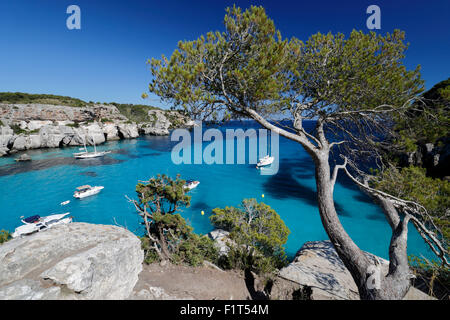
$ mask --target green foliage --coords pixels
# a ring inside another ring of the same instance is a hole
[[[148,264],[162,259],[169,260],[174,263],[186,263],[195,266],[202,264],[205,259],[214,261],[217,256],[217,250],[214,246],[213,241],[207,237],[194,234],[192,227],[188,225],[183,217],[176,212],[182,207],[190,205],[190,196],[186,195],[184,187],[185,183],[177,174],[176,180],[164,175],[157,175],[144,183],[140,182],[136,187],[136,190],[139,200],[135,202],[138,212],[143,219],[147,234],[141,238],[142,246],[146,253],[145,260]]]
[[[11,125],[10,126],[12,130],[13,130],[14,134],[18,135],[21,134],[27,134],[28,132],[27,130],[21,129],[19,125],[17,124],[13,124]]]
[[[402,106],[410,97],[414,96],[422,90],[423,82],[420,78],[419,67],[412,71],[407,71],[402,62],[407,46],[404,42],[404,33],[399,30],[383,35],[374,32],[366,33],[359,31],[353,30],[347,39],[341,32],[335,35],[318,33],[313,35],[304,43],[300,43],[300,53],[298,57],[298,69],[299,74],[296,85],[301,93],[305,94],[313,101],[322,102],[323,107],[318,107],[316,114],[324,113],[339,114],[341,119],[353,119],[361,116],[359,112],[354,114],[341,112],[348,112],[370,110],[382,105]]]
[[[395,143],[409,152],[416,150],[418,144],[435,143],[444,137],[450,137],[450,78],[440,82],[424,93],[421,97],[422,100],[414,105],[415,108],[404,117],[398,118],[396,122],[396,129],[400,135],[397,142]]]
[[[79,126],[79,122],[73,122],[75,123],[70,123],[66,124],[66,126],[76,128],[80,127]]]
[[[66,96],[53,95],[49,94],[32,94],[17,92],[0,92],[0,103],[17,104],[27,104],[31,103],[42,104],[63,105],[65,106],[82,107],[88,104],[87,103],[79,99],[74,98]]]
[[[181,242],[176,253],[172,256],[175,262],[183,262],[188,264],[192,266],[198,266],[202,265],[204,260],[207,260],[213,263],[217,261],[218,254],[218,250],[215,245],[212,239],[205,235],[198,235],[191,232],[185,241]]]
[[[442,300],[448,300],[450,291],[450,268],[444,266],[440,263],[435,261],[430,261],[426,259],[415,256],[409,256],[409,262],[414,273],[417,278],[413,281],[419,285],[423,283],[427,286],[428,290],[428,294],[438,298]]]
[[[304,42],[294,38],[290,40],[284,39],[262,7],[253,6],[244,11],[236,7],[228,8],[224,20],[225,31],[210,32],[194,41],[180,41],[177,48],[169,58],[151,59],[149,63],[153,78],[149,86],[149,91],[174,104],[185,108],[194,116],[200,113],[214,118],[225,108],[224,118],[238,116],[249,116],[253,110],[265,117],[286,112],[293,114],[293,108],[300,103],[308,107],[301,112],[308,118],[327,117],[336,123],[347,120],[354,124],[361,119],[376,121],[388,116],[384,113],[361,113],[379,106],[388,104],[399,107],[422,90],[423,82],[420,78],[419,67],[412,71],[407,71],[402,62],[407,46],[404,42],[404,33],[398,30],[383,36],[372,32],[366,34],[361,31],[353,31],[347,39],[343,34],[325,34],[317,33]]]
[[[230,239],[237,245],[231,245],[227,261],[222,261],[222,264],[231,268],[252,269],[258,273],[269,273],[284,266],[286,262],[286,256],[283,247],[287,240],[289,234],[289,230],[280,217],[271,207],[263,203],[259,203],[254,199],[244,199],[241,208],[227,207],[223,209],[217,208],[213,210],[213,215],[209,218],[215,227],[226,230],[230,232]]]
[[[273,21],[267,17],[264,8],[253,6],[244,12],[239,7],[228,8],[224,21],[226,32],[210,32],[194,41],[180,41],[177,48],[168,60],[164,55],[161,60],[153,59],[148,62],[154,79],[149,86],[149,90],[162,98],[188,110],[194,115],[203,105],[209,107],[206,112],[213,114],[215,108],[225,104],[231,108],[234,104],[259,107],[263,105],[266,110],[275,109],[287,101],[281,93],[289,93],[289,68],[294,66],[289,53],[292,43],[286,40],[282,40],[280,32],[276,30]],[[227,97],[225,97],[219,77],[223,77],[226,84]],[[245,45],[240,46],[236,41],[238,37],[245,37]],[[240,47],[238,52],[233,51]],[[212,78],[205,75],[211,74]],[[229,101],[234,101],[232,106]],[[228,110],[233,112],[238,110]]]
[[[193,266],[197,266],[202,265],[204,260],[215,262],[217,261],[218,251],[214,244],[213,240],[206,236],[198,235],[193,232],[191,227],[187,225],[185,219],[178,214],[157,217],[158,222],[154,223],[155,227],[151,229],[151,236],[159,236],[158,226],[162,226],[162,228],[166,230],[163,234],[164,240],[167,244],[170,252],[170,262],[177,264],[184,263]],[[156,262],[161,261],[161,258],[154,249],[155,243],[147,236],[143,236],[141,240],[142,247],[145,252],[145,262],[149,264]]]
[[[11,239],[11,234],[6,230],[2,230],[4,229],[0,230],[0,244],[4,243],[5,242],[6,242]]]
[[[150,122],[151,120],[148,115],[148,111],[151,110],[159,110],[161,109],[156,107],[145,105],[122,104],[121,104],[113,102],[109,103],[117,107],[120,113],[127,117],[130,120],[138,123],[145,122]]]
[[[185,194],[184,183],[185,185],[185,180],[180,179],[180,175],[177,175],[176,179],[172,179],[166,175],[162,175],[158,174],[157,176],[152,178],[144,183],[141,182],[137,184],[136,189],[139,199],[139,204],[147,206],[152,213],[164,215],[168,213],[174,213],[179,206],[189,206],[191,197]]]
[[[426,177],[426,168],[415,167],[411,166],[400,169],[390,168],[378,174],[377,179],[372,182],[373,187],[402,199],[414,201],[425,207],[432,218],[435,225],[441,229],[444,243],[447,248],[448,239],[450,239],[450,223],[448,219],[448,211],[450,207],[450,182],[436,178]]]

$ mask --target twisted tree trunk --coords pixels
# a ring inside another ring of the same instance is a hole
[[[387,275],[382,274],[381,265],[375,263],[357,246],[346,232],[339,220],[335,207],[333,197],[333,182],[330,178],[330,168],[328,160],[329,151],[319,153],[314,159],[315,165],[315,172],[319,210],[322,222],[325,229],[339,256],[352,276],[357,286],[361,299],[378,300],[383,299],[394,300],[398,300],[402,299],[410,287],[410,281],[411,275],[408,263],[407,254],[407,230],[408,217],[401,221],[395,209],[389,200],[379,198],[378,201],[386,215],[393,231],[389,249],[389,271]]]
[[[352,276],[357,286],[361,299],[376,300],[399,300],[403,298],[410,286],[411,275],[408,264],[407,255],[407,228],[408,218],[401,221],[397,212],[390,201],[382,198],[378,195],[371,194],[380,204],[393,231],[389,249],[390,264],[387,276],[382,274],[381,266],[367,256],[353,241],[347,233],[340,222],[334,205],[333,192],[339,167],[343,168],[348,175],[346,164],[334,168],[332,178],[329,162],[330,150],[335,143],[329,143],[324,134],[323,123],[319,122],[316,128],[317,132],[316,136],[307,133],[298,126],[296,135],[272,124],[255,111],[249,108],[243,108],[247,115],[254,119],[264,127],[300,144],[313,159],[315,166],[315,176],[317,191],[319,212],[323,226],[337,253]]]

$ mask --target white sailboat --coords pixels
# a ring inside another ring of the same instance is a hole
[[[25,223],[21,226],[17,227],[12,235],[13,238],[15,238],[26,235],[29,235],[33,233],[42,231],[50,228],[57,225],[63,224],[67,224],[72,222],[72,217],[66,217],[69,213],[68,211],[67,213],[50,215],[45,217],[41,217],[38,215],[32,216],[27,218],[21,219],[22,223]]]
[[[92,138],[94,147],[94,152],[88,152],[87,148],[86,147],[86,136],[85,134],[83,144],[84,142],[84,148],[80,148],[79,150],[84,150],[84,151],[76,153],[73,153],[73,156],[77,159],[87,159],[101,157],[112,152],[109,151],[103,151],[97,152],[95,142],[94,138],[93,140]]]

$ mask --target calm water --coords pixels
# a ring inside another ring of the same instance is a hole
[[[291,231],[287,245],[287,252],[291,256],[307,241],[328,239],[323,229],[316,204],[314,175],[312,161],[299,145],[280,137],[280,168],[278,174],[264,177],[253,165],[176,165],[172,163],[170,150],[175,143],[170,141],[170,137],[142,137],[138,139],[112,142],[99,146],[97,150],[112,150],[112,153],[102,159],[76,160],[71,155],[79,148],[47,149],[28,151],[34,161],[27,163],[15,163],[12,157],[0,158],[0,229],[12,230],[21,224],[19,216],[45,215],[70,211],[75,221],[105,224],[119,224],[138,234],[143,234],[133,207],[124,196],[135,197],[135,186],[138,180],[146,180],[160,172],[173,176],[180,172],[182,178],[200,180],[200,185],[191,192],[191,207],[183,209],[182,214],[198,233],[206,233],[212,230],[208,217],[213,208],[239,204],[243,198],[256,198],[268,204],[278,212]],[[349,234],[360,247],[384,258],[388,258],[388,248],[391,232],[381,210],[349,182],[341,176],[335,188],[335,200],[341,221]],[[431,256],[430,252],[410,223],[408,254]],[[71,197],[75,188],[83,184],[100,185],[106,187],[100,194],[81,200]],[[63,207],[59,204],[67,199],[72,201]],[[239,124],[239,126],[249,126],[253,124]],[[202,209],[206,215],[201,215]]]

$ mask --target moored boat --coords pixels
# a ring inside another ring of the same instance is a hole
[[[271,164],[272,164],[275,158],[272,156],[266,155],[266,156],[260,159],[259,160],[256,166],[258,168],[270,165]]]
[[[80,150],[84,150],[84,151],[76,153],[73,153],[73,156],[77,159],[89,159],[94,158],[101,157],[112,152],[108,151],[103,151],[97,152],[95,142],[93,138],[94,152],[88,152],[86,146],[86,141],[85,143],[86,137],[85,135],[84,139],[83,144],[84,142],[84,147],[79,149]]]
[[[110,151],[104,151],[100,152],[85,152],[74,154],[74,157],[78,159],[87,159],[101,157],[105,155],[110,153]]]
[[[195,180],[187,180],[184,186],[185,189],[190,190],[194,189],[195,188],[199,185],[200,182]]]
[[[84,186],[77,187],[77,191],[75,191],[73,196],[76,198],[80,199],[83,198],[97,194],[105,187],[101,186],[95,186],[93,187],[89,185],[82,185]]]
[[[12,235],[13,239],[21,236],[28,235],[45,230],[57,225],[63,224],[67,224],[72,222],[72,217],[66,217],[69,213],[68,211],[67,213],[50,215],[45,217],[40,217],[39,215],[35,215],[30,217],[21,219],[24,224],[16,228]]]

